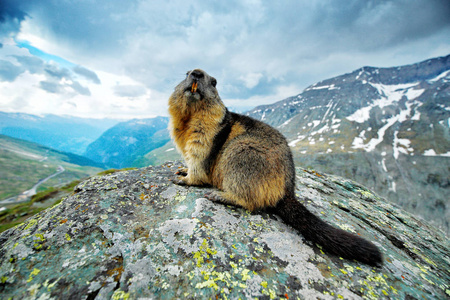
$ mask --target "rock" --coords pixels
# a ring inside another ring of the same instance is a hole
[[[182,164],[168,163],[158,167],[151,167],[90,178],[76,187],[73,194],[65,199],[57,206],[42,212],[20,225],[0,234],[0,292],[3,298],[51,299],[135,299],[139,298],[190,299],[236,299],[240,298],[283,299],[315,299],[406,298],[443,299],[450,296],[450,274],[449,243],[442,233],[399,209],[357,183],[337,177],[297,168],[298,194],[312,211],[334,225],[361,235],[377,244],[384,254],[385,262],[383,268],[373,268],[357,262],[332,256],[306,241],[294,230],[283,223],[276,217],[267,213],[250,213],[244,209],[213,203],[202,197],[208,188],[176,186],[168,180]]]

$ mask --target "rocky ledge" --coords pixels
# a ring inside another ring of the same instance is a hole
[[[385,262],[382,268],[373,268],[360,263],[332,256],[306,241],[294,230],[283,223],[276,217],[267,213],[250,213],[244,209],[213,203],[202,197],[208,188],[184,187],[176,186],[169,181],[175,171],[181,167],[181,163],[168,163],[162,166],[121,172],[89,179],[75,187],[73,194],[62,201],[59,205],[42,212],[24,223],[0,235],[0,292],[3,299],[111,299],[161,298],[168,299],[236,299],[240,298],[277,299],[377,299],[443,299],[450,296],[450,273],[449,243],[443,233],[396,207],[357,183],[337,177],[297,168],[297,194],[311,211],[336,226],[356,233],[372,241],[383,251]]]

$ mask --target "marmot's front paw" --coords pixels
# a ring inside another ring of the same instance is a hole
[[[181,169],[174,174],[179,175],[184,177],[188,175],[187,171],[188,170],[184,168],[182,169]]]

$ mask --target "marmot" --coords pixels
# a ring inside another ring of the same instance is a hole
[[[221,100],[216,89],[217,80],[202,70],[196,69],[187,73],[185,79],[177,85],[169,100],[170,126],[171,135],[178,149],[186,161],[187,169],[177,173],[177,177],[172,181],[181,185],[209,185],[219,189],[205,195],[209,200],[243,207],[251,211],[269,208],[281,217],[285,222],[299,231],[307,239],[322,246],[324,250],[344,258],[355,259],[370,265],[377,266],[382,264],[382,254],[374,244],[353,234],[331,226],[314,215],[295,198],[295,169],[291,151],[284,136],[271,126],[247,116],[229,112]]]

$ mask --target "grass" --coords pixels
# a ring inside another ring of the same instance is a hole
[[[170,141],[161,147],[153,150],[148,153],[144,156],[134,162],[133,165],[137,167],[145,167],[151,165],[155,166],[156,165],[160,165],[165,163],[166,161],[181,160],[181,156],[178,151],[174,149],[170,151],[166,151],[175,147],[172,141]]]
[[[63,198],[71,194],[75,186],[80,183],[80,180],[76,180],[60,187],[52,187],[40,192],[33,196],[29,202],[11,205],[5,210],[0,213],[0,232],[1,232],[20,224],[28,218],[52,206],[59,204]]]
[[[32,159],[20,158],[14,153],[0,149],[0,193],[0,199],[5,199],[20,193],[31,188],[39,179],[45,178],[56,172],[56,167],[51,166],[43,167],[43,163]]]
[[[112,174],[118,172],[126,171],[131,170],[135,170],[138,168],[131,167],[130,168],[116,169],[109,169],[101,172],[96,175],[102,176],[100,175],[103,175]]]

